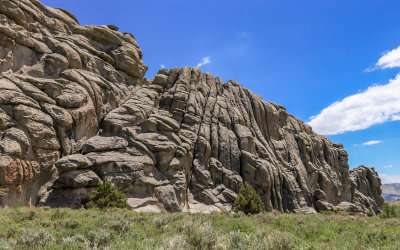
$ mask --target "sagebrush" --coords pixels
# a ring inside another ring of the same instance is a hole
[[[281,214],[274,212],[269,213],[263,212],[256,215],[246,215],[242,213],[214,213],[208,214],[194,213],[139,213],[126,209],[111,208],[106,210],[100,209],[75,210],[63,208],[54,209],[48,208],[32,208],[17,207],[0,209],[0,249],[221,249],[363,249],[400,249],[400,218],[384,218],[380,216],[355,215],[349,216],[343,213],[325,212],[314,215],[310,214]]]
[[[343,213],[325,212],[314,215],[304,214],[284,214],[263,212],[256,215],[244,215],[244,213],[213,213],[209,214],[175,213],[171,214],[165,213],[138,213],[127,209],[111,208],[106,210],[98,209],[86,209],[75,210],[63,208],[54,209],[48,208],[31,208],[17,207],[0,209],[0,249],[398,249],[400,249],[400,220],[396,218],[384,218],[380,216],[355,215],[349,216]]]

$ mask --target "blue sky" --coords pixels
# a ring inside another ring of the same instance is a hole
[[[350,168],[360,165],[375,166],[384,182],[400,182],[400,79],[393,80],[400,71],[400,51],[394,50],[400,46],[400,2],[383,0],[325,1],[316,0],[304,1],[266,1],[204,0],[200,1],[174,0],[167,1],[85,0],[43,0],[45,5],[67,9],[77,17],[82,25],[91,24],[113,24],[119,27],[120,31],[134,34],[143,52],[145,64],[150,66],[146,77],[150,78],[163,66],[168,68],[200,65],[201,70],[210,72],[224,80],[234,79],[266,100],[283,104],[290,113],[306,122],[310,122],[314,129],[328,136],[333,142],[342,142],[349,153]]]

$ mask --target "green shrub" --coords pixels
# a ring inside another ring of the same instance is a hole
[[[394,205],[392,205],[388,203],[384,203],[383,207],[382,208],[382,212],[380,216],[383,218],[393,218],[400,217],[400,206]]]
[[[54,212],[51,216],[51,219],[54,220],[58,220],[63,218],[67,216],[67,212],[66,209],[60,208],[56,208],[55,207]]]
[[[88,233],[88,238],[87,236],[90,246],[90,247],[95,248],[101,247],[105,247],[112,242],[112,236],[109,232],[104,230],[96,231],[90,230]]]
[[[237,212],[241,211],[245,213],[246,215],[249,214],[257,214],[263,211],[264,207],[263,203],[261,199],[254,189],[248,183],[244,183],[246,184],[241,188],[239,193],[234,203],[234,211]]]
[[[129,208],[125,194],[117,190],[117,188],[113,186],[110,182],[104,181],[103,182],[103,183],[99,185],[98,190],[92,194],[87,205],[88,208],[98,208],[102,209],[107,208]]]
[[[159,228],[163,226],[168,224],[168,219],[164,217],[160,216],[158,216],[153,219],[153,224],[156,225],[157,228]]]
[[[231,231],[230,234],[229,249],[244,249],[247,247],[245,246],[251,245],[251,239],[248,235],[244,234],[239,231]]]
[[[114,220],[112,221],[108,224],[106,224],[107,228],[108,228],[116,232],[121,235],[127,233],[133,226],[133,225],[130,221],[126,220],[119,219],[121,220]]]
[[[269,244],[270,249],[283,249],[281,250],[287,249],[291,249],[295,246],[296,242],[296,239],[292,233],[287,232],[275,231],[270,234],[268,238],[269,238]]]
[[[185,239],[188,245],[193,248],[196,249],[202,250],[202,249],[206,250],[207,249],[214,249],[217,242],[216,235],[216,234],[212,226],[208,223],[193,223],[189,224],[184,225],[184,233]]]
[[[227,230],[234,231],[238,231],[246,233],[254,232],[256,229],[253,222],[249,220],[241,219],[242,220],[228,221],[230,222],[225,224]]]
[[[83,236],[79,234],[76,235],[67,237],[66,237],[62,239],[62,249],[88,249],[90,244],[88,240]]]
[[[16,241],[14,240],[8,240],[8,241],[5,239],[1,239],[0,237],[0,249],[4,250],[9,249],[15,249],[15,247]]]
[[[162,247],[158,250],[170,250],[181,249],[185,249],[186,245],[184,244],[186,243],[185,240],[182,235],[174,235],[173,237],[167,238],[164,239],[162,245],[165,247]]]
[[[22,228],[20,232],[17,240],[17,244],[28,248],[38,248],[47,244],[53,241],[54,241],[54,235],[44,229],[41,229],[37,231],[32,229],[28,229]]]

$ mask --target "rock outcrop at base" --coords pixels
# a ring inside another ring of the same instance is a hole
[[[127,195],[129,205],[137,211],[217,211],[224,208],[230,210],[243,183],[247,182],[253,186],[261,197],[267,210],[288,212],[333,210],[335,206],[344,210],[365,212],[370,208],[377,212],[382,205],[379,176],[372,168],[360,167],[349,173],[348,156],[342,145],[312,131],[311,127],[287,113],[281,105],[266,102],[233,80],[224,83],[209,73],[201,73],[199,69],[187,67],[161,70],[150,82],[143,77],[147,68],[142,61],[142,54],[133,36],[119,33],[115,26],[79,26],[77,20],[67,11],[49,8],[33,0],[0,0],[0,70],[2,77],[0,84],[0,183],[2,190],[2,206],[9,206],[17,204],[80,208],[84,206],[90,194],[102,180],[108,180]]]

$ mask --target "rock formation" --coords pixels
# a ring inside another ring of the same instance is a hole
[[[371,208],[377,212],[382,204],[380,180],[373,168],[360,167],[349,173],[348,156],[342,145],[312,131],[311,127],[287,113],[281,105],[266,102],[234,81],[223,82],[209,73],[201,73],[199,69],[187,67],[160,70],[150,82],[143,77],[147,69],[142,60],[142,53],[132,35],[119,33],[116,26],[81,26],[73,15],[64,10],[48,8],[33,0],[0,0],[0,161],[0,183],[3,207],[17,204],[80,208],[85,205],[90,194],[102,180],[110,181],[127,195],[129,205],[137,211],[217,211],[223,208],[230,210],[238,192],[245,181],[251,184],[262,198],[266,209],[287,212],[332,210],[336,207],[351,212],[364,212]]]
[[[381,181],[376,171],[372,168],[361,166],[350,171],[350,177],[352,181],[353,193],[353,202],[359,206],[362,211],[366,211],[372,204],[372,209],[376,211],[383,205],[384,201],[382,197]]]
[[[132,35],[118,33],[113,26],[81,26],[71,14],[64,10],[48,8],[37,1],[0,0],[0,139],[0,185],[3,190],[3,205],[29,204],[36,205],[39,190],[56,174],[54,163],[61,157],[69,155],[81,150],[83,142],[96,134],[105,115],[122,104],[136,87],[141,85],[147,68],[143,65],[141,51]]]

